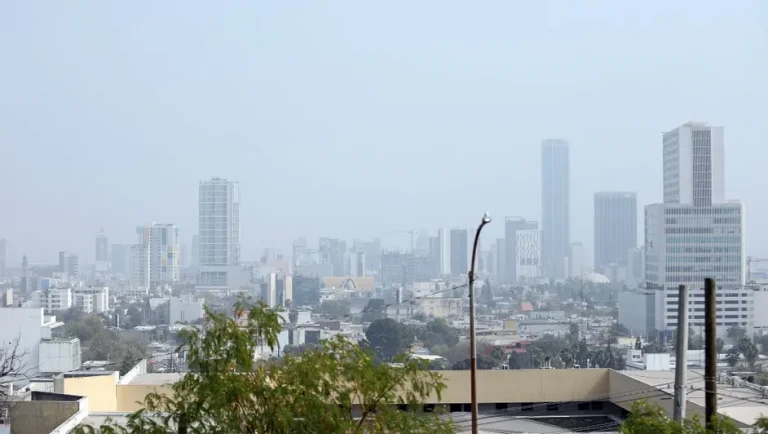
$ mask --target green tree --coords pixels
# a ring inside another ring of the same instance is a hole
[[[572,345],[573,344],[578,343],[579,339],[580,333],[579,325],[575,323],[571,323],[569,326],[568,339]]]
[[[737,347],[733,346],[728,350],[726,354],[725,359],[727,363],[731,368],[735,367],[738,363],[740,359],[741,353]]]
[[[642,350],[642,341],[640,337],[641,336],[638,336],[635,341],[634,349],[641,350]]]
[[[725,342],[723,339],[719,338],[717,338],[716,341],[716,349],[718,354],[722,354],[724,350]]]
[[[388,362],[392,360],[399,354],[403,353],[414,340],[414,336],[409,335],[410,331],[407,327],[391,318],[379,319],[372,322],[366,331],[366,338],[369,342],[374,353],[383,361]]]
[[[373,298],[368,301],[366,306],[363,310],[361,318],[362,322],[372,323],[378,319],[381,319],[385,317],[384,306],[384,300],[379,298]]]
[[[297,310],[293,309],[292,309],[290,310],[289,311],[289,322],[292,324],[296,324],[298,317],[299,314]]]
[[[322,302],[318,310],[319,313],[330,316],[334,318],[340,319],[350,314],[350,304],[348,300],[330,300]]]
[[[731,419],[717,414],[714,419],[711,430],[706,429],[697,416],[684,420],[682,424],[677,423],[667,416],[666,411],[657,404],[649,404],[643,401],[633,403],[631,411],[620,427],[619,431],[624,434],[710,434],[714,433],[721,434],[738,434],[742,432]],[[764,432],[758,429],[759,434]]]
[[[727,335],[733,342],[737,342],[743,338],[747,337],[747,333],[746,329],[742,328],[737,325],[732,325],[727,331]]]
[[[752,340],[746,337],[742,337],[738,342],[736,346],[738,350],[743,356],[745,361],[750,369],[753,369],[759,353],[757,346],[752,342]]]
[[[339,336],[325,341],[316,350],[305,352],[299,357],[286,356],[281,363],[259,363],[252,358],[256,348],[263,345],[274,349],[278,343],[280,321],[277,314],[263,305],[238,304],[236,317],[248,319],[244,328],[227,314],[209,311],[205,334],[197,330],[182,331],[191,372],[172,385],[173,394],[151,393],[143,401],[144,408],[130,415],[124,428],[111,423],[100,427],[80,426],[77,433],[166,434],[273,433],[277,434],[300,433],[380,433],[403,432],[422,434],[454,432],[452,422],[442,418],[439,412],[423,412],[423,402],[431,395],[440,395],[445,386],[438,371],[426,371],[425,364],[400,358],[401,367],[393,368],[385,364],[377,364],[368,352]],[[401,411],[392,403],[399,403],[410,411]],[[336,405],[328,405],[330,396]]]
[[[416,329],[416,336],[424,343],[425,347],[431,350],[438,345],[445,345],[449,347],[452,347],[458,344],[460,334],[459,330],[450,326],[443,318],[436,318],[429,322],[422,328]]]

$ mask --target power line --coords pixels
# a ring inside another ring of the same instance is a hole
[[[463,284],[434,291],[426,295],[403,300],[399,302],[390,303],[375,307],[370,308],[367,306],[360,312],[352,314],[353,313],[341,316],[332,316],[328,318],[329,320],[342,319],[342,318],[347,319],[357,315],[361,315],[365,313],[378,311],[379,310],[402,304],[409,303],[419,300],[429,298],[435,295],[445,292],[463,288],[468,286],[470,284],[466,283]]]

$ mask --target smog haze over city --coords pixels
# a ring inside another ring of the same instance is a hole
[[[541,142],[552,137],[568,140],[570,151],[570,242],[583,242],[592,261],[594,192],[612,190],[637,192],[638,246],[643,244],[643,206],[662,201],[662,134],[692,120],[725,127],[725,196],[744,203],[747,255],[768,255],[768,230],[760,223],[768,218],[765,198],[763,126],[768,115],[768,5],[758,0],[732,2],[698,1],[628,3],[607,1],[369,2],[346,1],[266,2],[54,2],[8,1],[0,4],[0,151],[3,211],[0,215],[0,238],[7,239],[7,267],[19,267],[23,254],[33,263],[56,263],[59,250],[79,253],[84,263],[94,262],[93,238],[102,226],[113,243],[134,243],[136,226],[160,221],[177,224],[183,244],[197,234],[199,181],[219,176],[240,183],[242,260],[258,260],[265,248],[290,256],[291,243],[297,236],[360,239],[381,238],[384,246],[407,248],[411,229],[435,235],[440,227],[474,228],[486,209],[495,219],[483,235],[484,248],[503,234],[505,215],[541,221]]]

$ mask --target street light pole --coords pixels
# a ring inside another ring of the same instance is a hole
[[[472,434],[478,434],[478,408],[476,390],[476,373],[477,369],[476,356],[475,310],[474,289],[476,255],[480,232],[485,225],[492,221],[489,215],[486,211],[475,234],[472,253],[470,268],[468,276],[470,312],[470,360],[471,382],[471,412]]]

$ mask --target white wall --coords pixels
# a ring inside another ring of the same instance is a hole
[[[39,358],[39,371],[47,373],[63,373],[79,369],[81,364],[80,342],[77,338],[67,341],[45,341],[40,343]]]
[[[169,316],[169,322],[171,326],[179,322],[184,322],[189,323],[203,318],[204,314],[203,303],[203,299],[196,299],[191,295],[179,297],[170,297]]]
[[[10,342],[20,337],[20,349],[28,353],[24,359],[25,368],[29,370],[28,374],[33,375],[38,373],[39,346],[41,338],[43,320],[44,316],[42,308],[4,308],[0,310],[0,342],[6,345]]]

